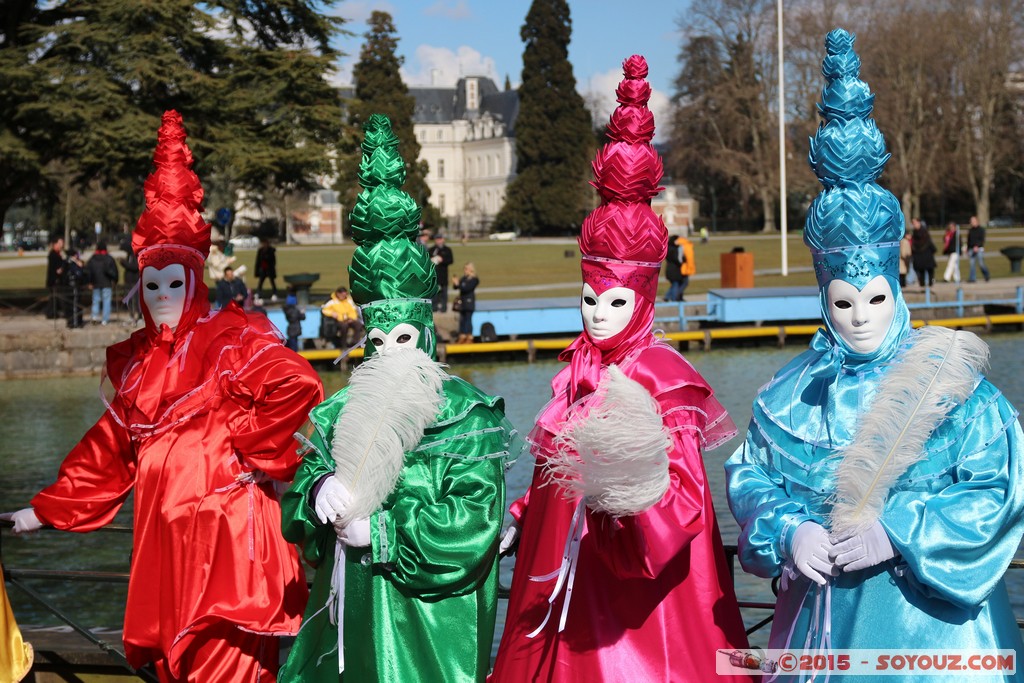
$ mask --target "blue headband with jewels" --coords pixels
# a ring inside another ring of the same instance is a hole
[[[818,283],[821,288],[826,288],[832,280],[841,279],[854,285],[859,290],[878,275],[885,275],[898,282],[899,254],[899,242],[890,242],[877,244],[861,245],[823,250],[812,250],[812,258]]]

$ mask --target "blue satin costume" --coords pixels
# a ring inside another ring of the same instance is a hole
[[[807,520],[827,526],[840,452],[851,443],[861,416],[869,409],[899,350],[916,342],[898,282],[898,241],[905,228],[898,200],[874,182],[885,163],[884,140],[869,118],[874,98],[858,76],[860,63],[850,34],[838,29],[828,34],[823,72],[827,80],[819,108],[825,120],[811,143],[810,163],[826,188],[811,205],[803,238],[813,252],[825,326],[813,339],[810,348],[780,370],[758,394],[745,442],[726,462],[729,505],[740,526],[739,559],[745,571],[767,578],[781,575],[795,528]],[[926,457],[906,471],[891,490],[880,519],[897,556],[877,566],[840,575],[831,582],[829,624],[824,624],[823,590],[801,575],[778,594],[770,648],[820,648],[827,626],[833,649],[1015,649],[1019,658],[1024,649],[1002,577],[1024,533],[1024,437],[1014,408],[991,383],[980,376],[973,394],[949,413],[927,440]],[[835,330],[828,315],[826,291],[832,279],[843,279],[860,289],[878,274],[886,277],[895,296],[896,314],[885,339],[874,354],[855,354]],[[1024,666],[1017,662],[1017,676],[932,676],[924,680],[1024,680]],[[862,677],[870,681],[923,680],[909,671],[905,677]],[[859,680],[849,675],[836,681]]]

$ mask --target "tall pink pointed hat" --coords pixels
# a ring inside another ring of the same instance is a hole
[[[650,207],[651,199],[663,189],[658,185],[663,175],[663,162],[651,143],[655,130],[654,117],[648,106],[651,88],[646,79],[648,68],[645,58],[635,54],[623,62],[624,77],[616,89],[618,105],[611,117],[607,132],[610,141],[599,150],[592,164],[595,179],[592,183],[600,195],[601,204],[584,220],[578,242],[582,257],[581,267],[583,279],[598,295],[612,287],[627,287],[637,294],[633,316],[625,329],[613,337],[602,340],[591,339],[585,331],[560,357],[573,363],[573,384],[582,383],[582,392],[594,389],[601,364],[615,363],[639,346],[650,343],[661,263],[666,255],[668,232],[662,220]]]
[[[595,180],[591,183],[600,194],[601,204],[584,221],[578,242],[584,257],[612,259],[657,267],[665,257],[667,246],[667,231],[661,218],[650,208],[650,200],[663,189],[658,185],[663,175],[662,160],[651,144],[655,130],[654,117],[648,106],[652,88],[646,80],[648,69],[646,60],[641,55],[633,55],[623,62],[624,78],[616,89],[618,106],[612,115],[607,130],[609,141],[597,154],[592,164]]]

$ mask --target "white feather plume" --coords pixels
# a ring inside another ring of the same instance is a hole
[[[835,536],[864,531],[880,517],[892,486],[915,463],[926,456],[925,445],[930,436],[951,410],[970,396],[988,360],[988,345],[973,333],[926,326],[918,331],[914,340],[894,361],[870,408],[862,418],[852,442],[843,452],[837,470],[837,484],[830,521],[831,531]]]
[[[378,509],[397,484],[403,464],[405,452],[412,450],[419,444],[426,428],[434,421],[443,404],[442,384],[448,376],[441,366],[421,350],[398,348],[370,357],[353,372],[349,382],[348,399],[335,424],[332,452],[336,465],[336,475],[354,497],[339,523],[344,525],[353,520],[366,517]]]
[[[615,365],[610,365],[606,377],[600,384],[586,414],[579,419],[568,419],[566,428],[556,437],[556,453],[548,460],[548,468],[553,478],[571,500],[583,497],[590,508],[618,516],[635,514],[650,508],[663,497],[670,483],[668,453],[671,442],[664,428],[657,403],[642,385],[629,378]]]

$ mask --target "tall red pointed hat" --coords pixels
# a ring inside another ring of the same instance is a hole
[[[180,113],[170,109],[163,114],[153,161],[154,169],[144,184],[146,208],[138,220],[131,244],[138,257],[140,269],[150,265],[161,268],[171,263],[182,263],[196,271],[201,272],[211,244],[211,227],[201,215],[204,192],[197,175],[192,171],[193,156],[185,142],[186,134]]]

